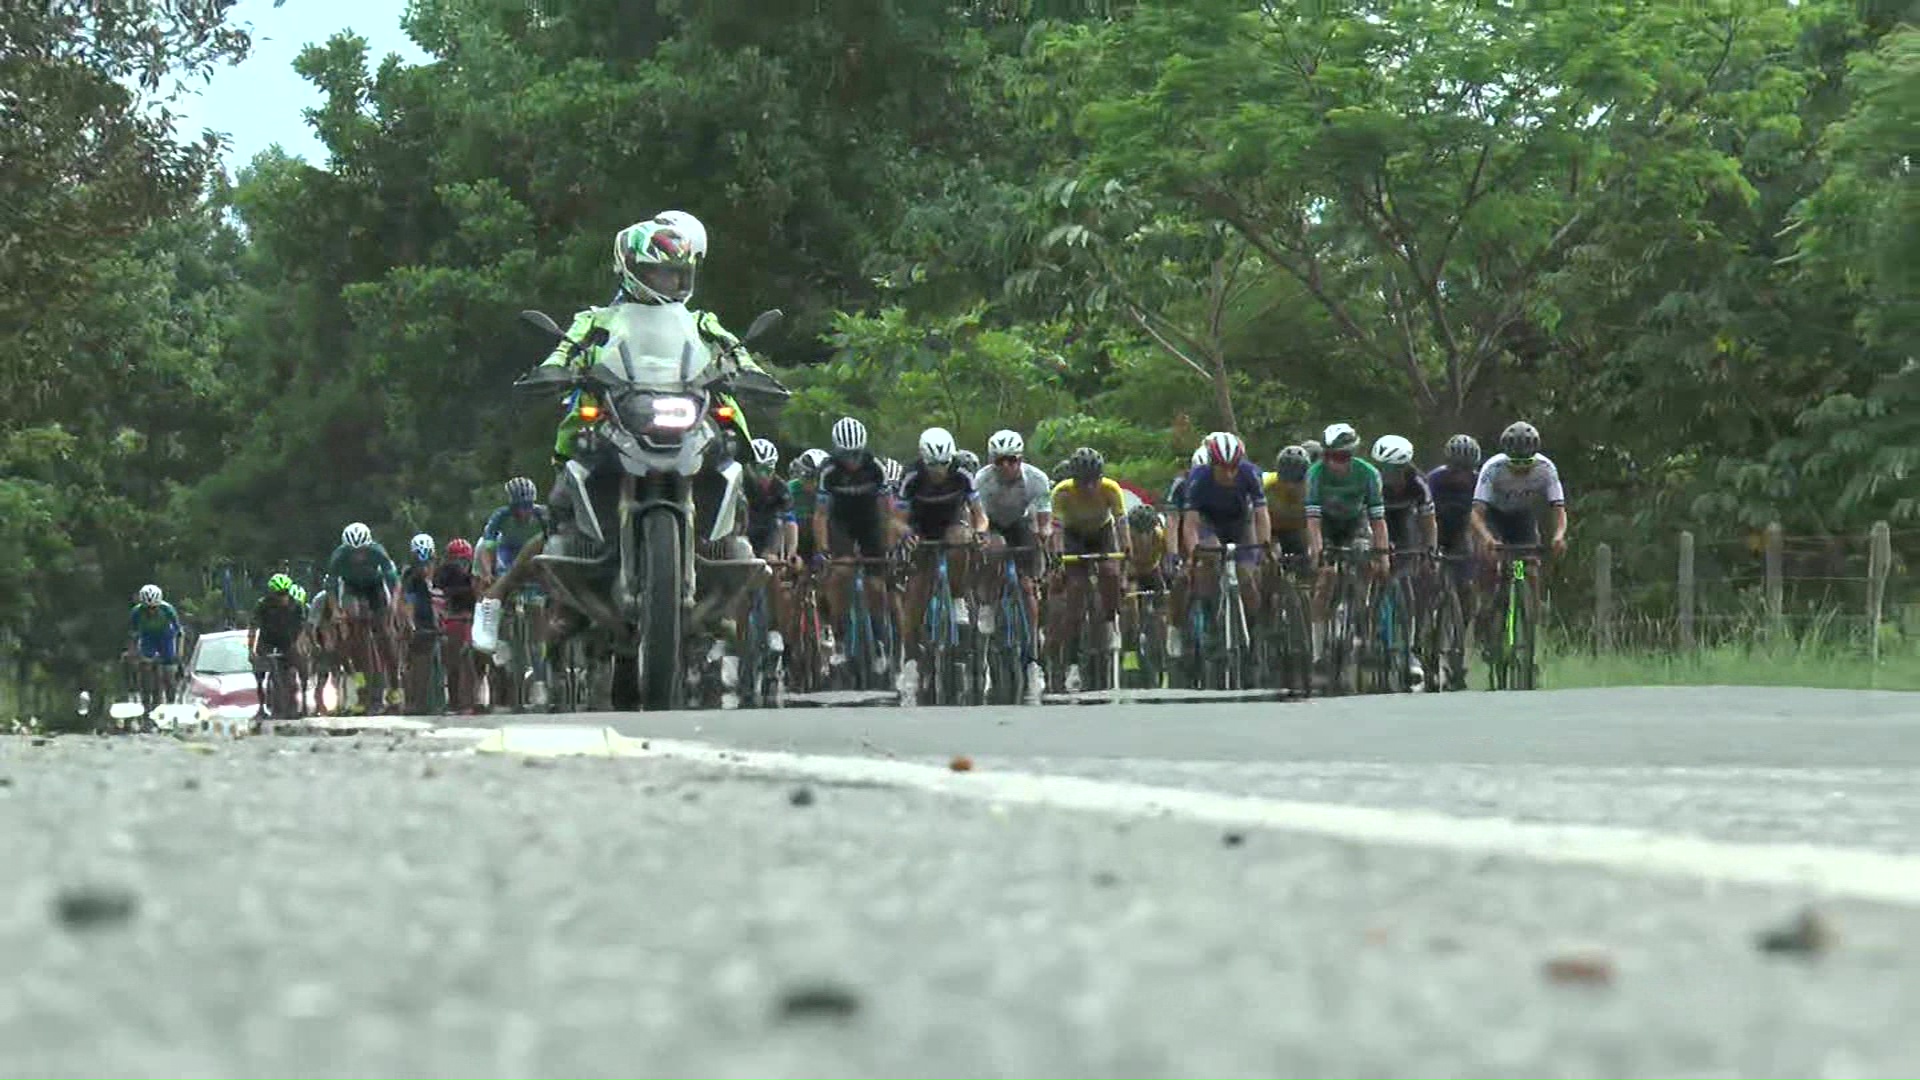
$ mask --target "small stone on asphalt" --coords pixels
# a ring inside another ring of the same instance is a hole
[[[861,1004],[858,996],[844,987],[825,983],[789,988],[781,994],[779,1005],[779,1017],[784,1020],[837,1019],[849,1017],[858,1012]]]
[[[1222,845],[1229,847],[1236,847],[1242,845],[1245,839],[1243,834],[1236,832],[1227,832],[1222,837]]]
[[[956,755],[949,761],[949,767],[952,771],[959,772],[966,772],[973,770],[973,763],[970,757],[963,755]]]
[[[63,889],[55,899],[54,907],[57,918],[67,928],[76,930],[95,929],[124,922],[131,918],[137,906],[136,899],[131,891],[114,887],[90,886]]]
[[[811,806],[815,801],[815,795],[810,788],[802,786],[794,789],[789,796],[790,804],[797,807]]]
[[[1792,920],[1756,934],[1756,944],[1762,952],[1807,955],[1823,953],[1833,946],[1835,934],[1827,920],[1812,908],[1801,910]]]
[[[1614,966],[1610,958],[1597,952],[1583,952],[1562,954],[1548,959],[1543,966],[1543,975],[1552,982],[1571,985],[1602,986],[1610,985],[1614,978]]]

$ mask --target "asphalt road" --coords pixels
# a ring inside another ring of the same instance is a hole
[[[1592,867],[1425,843],[1334,836],[1288,825],[1300,802],[1451,821],[1617,825],[1721,845],[1786,843],[1882,852],[1875,873],[1919,876],[1920,697],[1845,692],[1663,689],[1261,704],[974,710],[827,709],[558,719],[559,725],[612,725],[653,748],[635,757],[528,757],[474,752],[475,739],[373,735],[186,744],[167,738],[0,740],[0,1074],[133,1076],[350,1075],[1914,1075],[1920,1064],[1920,903],[1873,903],[1720,877],[1707,858],[1698,873],[1640,872],[1627,849]],[[1759,949],[1755,936],[1810,904],[1833,933],[1831,947],[1788,954]],[[1205,819],[1204,807],[1133,803],[1145,785],[1278,808],[1242,827]],[[953,797],[941,784],[1004,783],[1014,773],[1040,776],[1020,798]],[[1113,795],[1098,811],[1049,800],[1068,790]],[[674,750],[685,739],[745,751],[747,760]],[[570,730],[532,717],[529,745]],[[845,757],[885,766],[861,781]],[[945,771],[954,754],[970,755],[971,773]],[[1545,968],[1573,957],[1571,981]],[[760,759],[755,750],[831,757]]]

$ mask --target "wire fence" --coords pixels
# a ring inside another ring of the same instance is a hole
[[[1920,641],[1920,593],[1914,589],[1911,568],[1920,556],[1920,530],[1893,531],[1882,521],[1861,535],[1787,535],[1777,524],[1742,536],[1701,538],[1686,530],[1675,533],[1671,542],[1616,550],[1604,542],[1576,555],[1556,576],[1550,600],[1550,622],[1564,646],[1595,652],[1684,653],[1723,646],[1785,643],[1830,647],[1877,659],[1886,648]]]

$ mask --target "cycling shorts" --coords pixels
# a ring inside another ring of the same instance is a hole
[[[1226,541],[1240,545],[1235,552],[1235,562],[1250,565],[1258,559],[1259,553],[1252,541],[1251,519],[1243,519],[1230,530],[1236,535],[1224,541],[1210,519],[1202,515],[1199,520],[1196,548],[1220,548]],[[1211,561],[1213,556],[1209,555],[1200,558]]]
[[[1120,551],[1114,524],[1110,521],[1095,529],[1085,532],[1070,528],[1062,527],[1062,552],[1069,555],[1094,555],[1112,553]]]
[[[1305,527],[1274,532],[1273,539],[1285,555],[1304,555],[1307,550],[1307,536]]]
[[[1341,518],[1329,518],[1324,516],[1320,519],[1323,549],[1345,548],[1353,544],[1356,540],[1365,539],[1370,543],[1372,536],[1371,530],[1364,519],[1359,517]]]
[[[1540,535],[1537,518],[1531,510],[1503,511],[1488,507],[1486,517],[1488,529],[1498,543],[1512,545],[1534,545],[1540,543]]]
[[[829,518],[829,538],[831,555],[836,558],[856,557],[879,558],[886,554],[885,531],[882,519],[878,514],[849,520],[833,517]]]
[[[365,602],[376,617],[386,614],[389,600],[388,587],[382,582],[375,582],[364,586],[348,582],[343,585],[345,596],[350,601],[356,598]]]
[[[178,634],[170,629],[155,632],[143,632],[138,635],[137,642],[138,655],[144,659],[155,660],[162,664],[171,665],[178,661]]]

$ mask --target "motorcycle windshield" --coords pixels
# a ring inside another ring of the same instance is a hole
[[[603,323],[610,336],[601,348],[598,367],[608,369],[622,383],[637,389],[675,393],[690,385],[698,385],[702,374],[712,361],[711,352],[701,338],[693,315],[681,304],[656,305],[629,303],[614,306]]]

